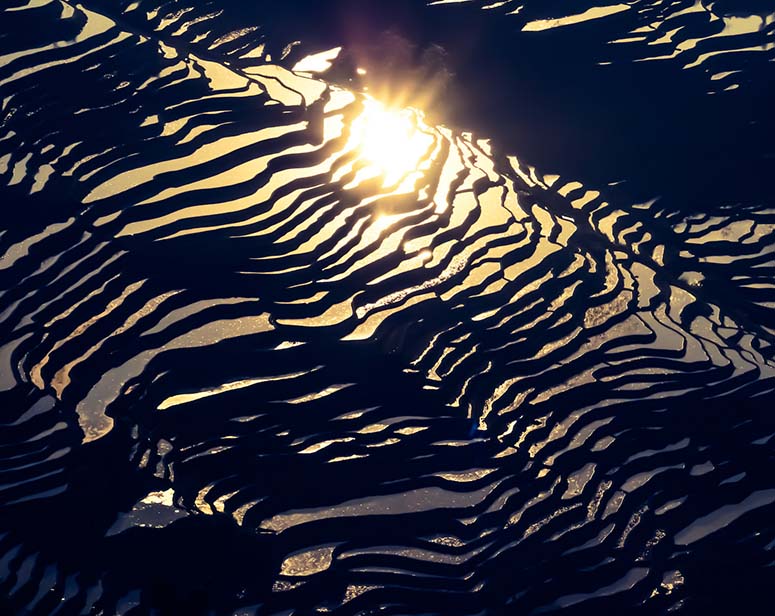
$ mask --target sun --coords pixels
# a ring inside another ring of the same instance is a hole
[[[363,112],[352,122],[352,138],[362,160],[368,164],[372,171],[384,177],[384,186],[393,186],[410,174],[418,171],[425,154],[434,141],[432,133],[422,130],[417,112],[411,109],[391,109],[379,102],[371,99],[365,99]]]

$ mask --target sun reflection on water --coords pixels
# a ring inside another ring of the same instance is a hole
[[[368,172],[384,176],[384,186],[394,186],[401,180],[419,170],[424,156],[434,141],[432,133],[423,130],[417,112],[410,109],[391,109],[376,100],[366,99],[364,103],[364,110],[352,123],[351,145],[358,150],[361,159],[368,163]]]

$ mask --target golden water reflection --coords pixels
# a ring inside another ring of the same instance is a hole
[[[392,109],[373,99],[365,99],[364,110],[352,123],[350,147],[357,148],[361,159],[368,164],[368,171],[376,175],[384,176],[384,186],[393,186],[412,173],[418,171],[425,154],[434,143],[434,137],[430,130],[424,130],[418,113],[410,109]]]

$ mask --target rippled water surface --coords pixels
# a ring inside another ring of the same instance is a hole
[[[775,192],[775,4],[769,0],[636,0],[626,3],[459,0],[335,1],[127,0],[7,0],[0,9],[0,608],[2,614],[492,614],[769,613],[775,572]]]

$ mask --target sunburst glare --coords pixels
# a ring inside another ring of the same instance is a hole
[[[364,110],[352,123],[352,140],[359,153],[362,160],[368,163],[370,172],[384,176],[384,186],[393,186],[403,179],[419,170],[422,159],[435,140],[432,133],[424,131],[416,112],[409,109],[390,109],[378,101],[367,99],[364,103]]]

